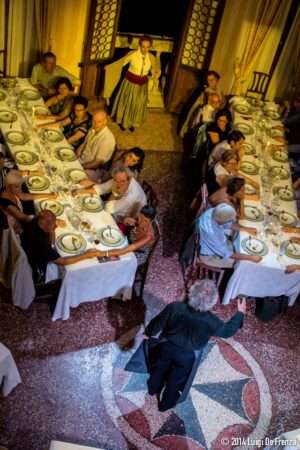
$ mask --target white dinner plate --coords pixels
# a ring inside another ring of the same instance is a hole
[[[21,150],[14,153],[14,157],[15,161],[19,164],[26,165],[31,165],[37,162],[38,160],[38,155],[30,151],[25,150]]]
[[[234,126],[235,129],[241,132],[245,135],[250,135],[254,134],[254,130],[249,124],[243,123],[235,123]]]
[[[255,175],[259,173],[259,167],[254,163],[250,161],[244,161],[241,163],[240,170],[242,172],[251,175]]]
[[[298,223],[298,220],[296,216],[286,211],[281,211],[277,213],[277,216],[281,225],[283,226],[287,226],[296,227]]]
[[[267,111],[266,112],[266,116],[274,120],[277,120],[281,118],[280,114],[277,112],[273,110],[269,110]]]
[[[3,123],[12,123],[16,121],[17,121],[18,117],[14,112],[7,110],[1,110],[0,113],[0,122]]]
[[[279,147],[278,149],[272,150],[271,156],[272,154],[272,159],[278,162],[282,162],[283,163],[288,162],[288,152],[287,152]]]
[[[34,106],[34,112],[35,116],[40,115],[51,115],[51,111],[46,107],[44,106],[40,106],[41,105],[37,106]]]
[[[282,243],[281,247],[286,256],[296,259],[300,259],[300,245],[292,242],[291,240],[287,240],[283,242]]]
[[[248,254],[255,255],[263,256],[267,254],[268,252],[268,248],[266,244],[262,241],[256,237],[251,236],[248,237],[244,238],[241,243],[242,247]]]
[[[78,169],[67,169],[69,170],[65,171],[65,174],[69,180],[73,181],[72,182],[77,184],[78,183],[82,180],[88,179],[87,175],[85,172],[85,171]]]
[[[9,143],[17,145],[24,145],[27,141],[28,138],[27,137],[23,132],[19,131],[10,131],[6,133],[5,134],[5,138]]]
[[[247,142],[245,142],[244,145],[244,151],[245,155],[253,155],[257,152],[256,151],[253,145]]]
[[[50,185],[50,182],[48,178],[44,176],[28,176],[26,180],[28,187],[31,190],[38,191],[42,191],[48,189]]]
[[[105,227],[98,230],[97,233],[101,243],[109,247],[117,247],[123,245],[126,239],[119,228],[107,227]]]
[[[261,100],[254,98],[247,98],[247,99],[249,103],[257,108],[262,108],[264,106],[264,102]]]
[[[273,189],[273,193],[277,195],[280,200],[287,201],[292,201],[296,198],[295,197],[294,191],[287,187],[276,187]]]
[[[77,159],[75,154],[73,150],[71,148],[67,147],[60,147],[56,149],[55,150],[55,155],[59,160],[64,161],[73,161]]]
[[[86,241],[82,235],[80,235],[73,233],[63,233],[58,236],[56,240],[56,244],[60,250],[64,251],[66,253],[72,254],[76,254],[80,253],[85,250],[87,245]]]
[[[268,133],[270,137],[274,138],[278,137],[282,137],[284,136],[284,132],[283,131],[278,129],[273,128],[271,129],[270,129]]]
[[[234,105],[233,109],[237,112],[244,115],[248,115],[252,113],[252,111],[251,107],[246,105],[241,104],[237,104],[235,105]]]
[[[260,209],[253,205],[244,205],[245,217],[245,219],[254,222],[259,222],[263,220],[264,218],[264,216],[261,210]]]
[[[64,211],[63,205],[59,202],[55,200],[51,200],[45,199],[40,202],[40,206],[39,204],[41,210],[50,210],[56,216],[57,216],[61,215]]]
[[[274,166],[270,168],[270,173],[272,177],[277,177],[281,180],[284,180],[289,178],[290,176],[289,171],[283,167],[281,166]]]
[[[102,210],[102,203],[101,199],[97,196],[93,195],[85,195],[87,196],[79,197],[78,200],[82,208],[86,211],[91,212],[98,212]]]
[[[245,183],[245,194],[248,195],[255,195],[259,194],[259,190],[255,188],[252,184],[248,183]]]
[[[41,98],[41,95],[38,90],[34,89],[25,89],[22,93],[26,98],[27,100],[32,101],[37,100]]]
[[[43,131],[43,137],[50,142],[57,143],[55,142],[59,142],[64,139],[64,136],[61,131],[53,129],[46,129],[44,130]]]

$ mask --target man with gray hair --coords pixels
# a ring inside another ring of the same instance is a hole
[[[144,339],[148,340],[152,336],[156,336],[160,333],[159,344],[152,348],[152,360],[149,367],[150,377],[147,382],[149,395],[159,395],[163,388],[162,399],[159,398],[159,411],[163,412],[175,406],[177,402],[181,402],[185,400],[201,359],[202,353],[209,340],[213,336],[228,338],[232,336],[242,327],[246,306],[245,300],[238,300],[238,311],[227,323],[208,311],[217,303],[219,297],[217,288],[213,280],[198,280],[189,288],[188,302],[176,301],[169,304],[155,317],[151,321],[145,329]]]
[[[256,255],[250,255],[237,252],[234,251],[232,241],[229,239],[232,231],[244,231],[252,235],[256,235],[257,231],[255,228],[246,227],[239,225],[236,221],[236,212],[234,208],[225,203],[221,203],[214,208],[211,208],[205,211],[199,218],[199,229],[200,237],[199,246],[200,260],[209,266],[228,268],[232,268],[236,260],[246,260],[258,263],[263,257]]]

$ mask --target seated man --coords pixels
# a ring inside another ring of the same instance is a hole
[[[107,116],[105,110],[99,110],[94,112],[92,120],[92,127],[87,134],[83,143],[77,148],[76,153],[84,169],[88,170],[88,173],[91,179],[95,181],[99,178],[98,173],[95,169],[99,168],[111,158],[116,145],[114,136],[107,126]]]
[[[232,241],[229,240],[228,232],[233,231],[245,231],[252,235],[256,235],[256,229],[254,228],[244,227],[235,222],[236,216],[236,212],[233,207],[225,203],[221,203],[214,208],[210,208],[201,215],[199,219],[200,244],[199,246],[200,260],[205,264],[216,267],[232,268],[236,260],[246,260],[258,263],[262,258],[261,256],[244,254],[234,251]]]
[[[244,148],[245,136],[240,131],[236,130],[232,130],[229,134],[227,140],[222,141],[215,146],[209,156],[208,165],[210,166],[214,165],[220,161],[223,154],[226,150],[232,150],[236,152],[239,156],[240,160],[241,160],[244,154]]]
[[[21,244],[26,254],[33,273],[33,279],[35,283],[40,282],[44,282],[46,273],[47,264],[51,262],[61,266],[72,264],[87,259],[91,259],[98,256],[97,251],[96,250],[92,250],[84,254],[67,257],[61,257],[54,247],[55,243],[56,216],[50,211],[44,210],[39,212],[35,218],[33,218],[21,235]]]
[[[41,93],[43,97],[48,97],[57,93],[55,87],[55,85],[59,78],[67,78],[72,82],[73,87],[80,86],[80,80],[60,66],[56,65],[56,56],[51,52],[47,52],[42,55],[42,59],[41,63],[34,65],[32,72],[30,81],[32,85],[38,89]]]
[[[100,196],[106,194],[110,194],[105,206],[105,210],[114,216],[118,222],[122,222],[125,217],[130,217],[135,218],[143,207],[147,204],[147,201],[145,193],[139,183],[134,178],[132,172],[128,168],[121,166],[117,166],[112,172],[112,176],[113,178],[106,182],[101,184],[94,184],[93,188],[83,189],[85,190],[74,191],[75,195],[83,193],[93,193],[97,192]],[[86,186],[91,185],[91,183],[84,180],[80,183]]]

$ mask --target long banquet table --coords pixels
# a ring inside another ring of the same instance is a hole
[[[58,197],[54,203],[49,200],[38,200],[34,202],[36,211],[42,209],[49,209],[66,222],[66,227],[56,229],[56,249],[63,256],[69,256],[94,248],[101,250],[108,250],[112,247],[99,238],[99,230],[109,227],[117,229],[116,223],[113,217],[102,208],[101,201],[98,197],[72,197],[71,193],[72,189],[80,189],[79,181],[88,178],[78,160],[72,157],[71,149],[60,130],[55,128],[37,132],[36,125],[47,122],[38,120],[35,113],[46,113],[44,103],[37,90],[31,85],[27,79],[18,79],[18,96],[27,96],[28,105],[25,112],[11,105],[11,100],[8,92],[0,88],[0,127],[6,144],[19,169],[44,172],[42,176],[25,176],[26,183],[30,193],[57,193]],[[96,258],[65,266],[62,272],[60,267],[54,264],[48,264],[46,278],[47,283],[61,275],[63,279],[52,320],[61,319],[67,320],[70,315],[70,307],[75,307],[84,302],[94,301],[111,296],[121,295],[126,299],[131,298],[131,293],[138,261],[133,253],[127,253],[118,260],[99,263]],[[73,234],[75,241],[75,250],[61,246],[66,233]],[[128,246],[127,238],[123,236],[120,245],[114,245],[114,248]],[[85,208],[82,202],[84,198],[86,208],[90,203],[97,205],[95,209]],[[80,223],[74,223],[74,212]],[[77,237],[80,244],[77,252]]]
[[[274,104],[266,104],[264,114],[260,113],[258,119],[252,114],[253,110],[245,98],[233,97],[231,104],[231,108],[233,115],[233,128],[238,129],[245,134],[245,154],[242,159],[241,169],[243,174],[260,185],[259,199],[246,195],[245,204],[246,217],[238,223],[242,225],[257,228],[259,241],[262,241],[267,252],[258,264],[248,261],[239,261],[228,283],[223,299],[223,304],[227,304],[239,295],[258,297],[286,295],[289,297],[289,306],[294,303],[300,291],[300,270],[290,274],[284,273],[285,267],[294,264],[300,264],[300,246],[291,244],[289,240],[293,236],[298,236],[295,232],[287,233],[277,228],[276,232],[272,233],[272,221],[274,217],[280,217],[279,225],[299,226],[296,203],[292,196],[290,189],[292,184],[287,153],[278,140],[274,139],[274,135],[280,136],[280,130],[273,128],[281,124],[279,117]],[[248,254],[247,247],[257,242],[246,233],[240,232],[234,242],[236,250]],[[252,186],[246,183],[246,194],[254,193]],[[267,117],[265,130],[259,124]],[[265,184],[263,178],[267,172],[271,175]],[[275,194],[276,188],[280,190],[281,195]],[[288,245],[289,253],[284,252]],[[293,246],[296,250],[293,256]]]

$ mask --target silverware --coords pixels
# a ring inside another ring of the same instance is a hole
[[[109,232],[109,236],[112,237],[113,237],[111,231],[111,227],[112,226],[108,225]]]
[[[92,203],[93,195],[94,194],[90,194],[90,198],[89,203]]]
[[[72,244],[74,248],[74,250],[76,250],[77,252],[78,249],[76,245],[77,240],[73,235],[72,237]]]
[[[290,238],[290,243],[292,246],[295,252],[297,252],[297,249],[294,244],[292,240]]]

